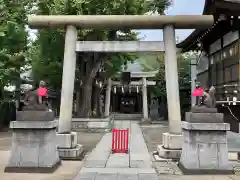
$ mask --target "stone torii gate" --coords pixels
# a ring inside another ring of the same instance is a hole
[[[165,74],[166,78],[167,100],[169,112],[168,114],[169,120],[169,132],[164,134],[163,135],[163,144],[159,149],[159,155],[170,158],[176,154],[176,150],[180,151],[182,142],[180,106],[179,97],[178,70],[177,65],[177,53],[175,35],[175,29],[205,29],[212,26],[214,20],[213,16],[205,15],[182,15],[172,16],[150,15],[56,15],[52,16],[44,15],[40,15],[36,16],[28,16],[28,23],[31,28],[66,28],[64,59],[61,100],[59,127],[59,133],[66,137],[65,135],[70,134],[71,130],[72,107],[76,60],[76,53],[77,47],[83,46],[84,43],[76,45],[77,37],[77,28],[99,29],[121,29],[125,28],[132,29],[163,29],[164,43],[164,50],[162,45],[158,44],[155,48],[159,48],[158,51],[165,50]],[[103,42],[99,42],[105,44],[96,48],[96,44],[88,50],[93,51],[95,46],[95,50],[102,52],[106,46],[113,46],[112,42],[107,45]],[[126,47],[125,51],[131,50],[127,42],[122,42]],[[146,46],[153,47],[152,43],[150,43]],[[142,42],[131,42],[137,44]],[[90,45],[92,42],[86,42]],[[148,50],[144,48],[144,52]],[[133,46],[131,46],[133,51]]]
[[[135,86],[141,86],[142,96],[142,112],[143,116],[142,121],[146,121],[149,120],[148,113],[148,104],[147,91],[147,87],[152,85],[156,85],[156,81],[151,81],[147,80],[147,78],[157,76],[155,75],[159,72],[157,71],[152,71],[148,72],[131,72],[131,78],[141,78],[141,80],[137,81],[132,81],[127,85],[131,87],[132,85]],[[105,110],[105,115],[106,117],[110,115],[110,105],[111,99],[110,101],[111,95],[112,87],[121,86],[123,87],[124,85],[119,81],[113,81],[109,78],[108,80],[106,93]]]

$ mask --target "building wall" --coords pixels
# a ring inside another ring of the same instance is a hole
[[[224,85],[229,85],[236,84],[240,85],[240,63],[239,65],[240,57],[240,46],[239,31],[229,32],[219,39],[210,45],[209,46],[209,50],[208,54],[204,52],[201,57],[197,66],[197,79],[203,87],[207,84],[216,86],[216,101],[226,101],[229,99],[231,102],[233,99],[233,97],[237,97],[238,102],[240,99],[240,92],[233,94],[234,90],[238,90],[240,88],[232,87],[224,87]],[[239,118],[240,113],[240,105],[227,104],[232,112],[230,113],[229,109],[221,106],[221,103],[217,107],[219,112],[224,114],[224,121],[230,124],[232,130],[230,131],[239,132],[238,121],[233,117],[231,113],[232,113]]]
[[[127,108],[133,113],[142,113],[142,94],[141,92],[137,93],[136,92],[128,93],[122,93],[118,91],[116,93],[112,92],[111,95],[111,104],[112,112],[115,112],[122,113],[128,109],[125,108]],[[121,102],[121,98],[126,98],[126,100],[130,100],[132,99],[134,103],[134,105],[126,106],[122,105]]]
[[[238,31],[232,32],[232,31],[228,33],[223,36],[223,47],[225,47],[238,39],[239,39],[239,35]]]
[[[200,86],[205,88],[206,87],[208,86],[208,72],[209,62],[206,52],[202,52],[202,53],[197,63],[198,64],[197,67],[197,82],[200,83]]]
[[[223,36],[219,39],[209,45],[209,51],[208,53],[204,52],[201,56],[199,60],[199,62],[197,66],[197,79],[200,83],[202,86],[206,86],[213,85],[219,87],[225,85],[225,84],[238,83],[239,79],[239,62],[240,58],[239,53],[240,53],[239,38],[239,32],[237,31],[234,32],[230,31]]]
[[[221,39],[219,39],[213,43],[209,46],[209,54],[212,54],[220,50],[221,48]]]

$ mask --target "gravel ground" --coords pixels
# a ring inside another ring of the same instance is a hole
[[[161,144],[162,144],[162,133],[167,132],[168,130],[168,126],[165,124],[158,124],[156,125],[145,125],[141,126],[141,127],[145,141],[147,145],[149,152],[152,152],[157,150],[157,146]]]
[[[157,146],[162,144],[162,133],[166,132],[168,131],[168,127],[166,123],[159,125],[155,125],[141,126],[142,132],[150,154],[152,154],[152,152],[157,150]],[[175,162],[167,161],[155,161],[154,157],[153,160],[153,166],[161,177],[163,175],[180,175],[182,174],[180,170]]]

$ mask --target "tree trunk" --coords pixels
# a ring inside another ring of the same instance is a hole
[[[82,100],[80,104],[81,104],[80,117],[89,117],[91,116],[92,108],[92,99],[93,83],[98,72],[101,66],[101,61],[100,59],[102,58],[99,53],[95,53],[91,54],[88,53],[88,55],[86,58],[85,70],[83,82],[82,87]]]
[[[94,95],[95,101],[95,106],[96,114],[99,118],[100,117],[102,116],[102,112],[101,97],[101,88],[97,87],[95,87],[95,97]]]
[[[92,88],[92,80],[88,81],[87,81],[83,84],[82,93],[81,106],[79,114],[80,117],[87,117],[91,116],[91,104]]]
[[[80,117],[89,117],[91,116],[92,104],[92,86],[94,80],[99,69],[101,65],[101,63],[97,63],[91,70],[87,77],[84,81],[82,87],[82,97],[81,106]]]
[[[92,108],[93,116],[98,116],[97,111],[97,100],[96,102],[97,98],[97,89],[96,85],[93,84],[93,87],[92,98],[93,96],[92,101]]]
[[[76,94],[76,113],[78,117],[80,114],[80,104],[81,98],[80,91],[77,91]]]
[[[98,107],[97,111],[99,115],[99,117],[102,117],[103,115],[103,108],[102,110],[103,107],[101,99],[101,90],[99,87],[99,92],[97,97],[98,97],[97,101]]]

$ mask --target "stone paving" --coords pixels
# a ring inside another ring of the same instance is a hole
[[[137,122],[131,121],[115,121],[115,127],[123,129],[130,128],[129,150],[129,154],[111,154],[111,133],[107,133],[88,157],[83,167],[78,174],[73,180],[100,180],[104,179],[109,180],[121,180],[125,179],[130,180],[143,180],[147,179],[152,180],[157,180],[158,176],[155,170],[152,166],[152,160],[143,137],[140,127]]]
[[[111,133],[107,133],[102,138],[102,134],[96,133],[79,133],[79,143],[83,144],[86,150],[90,151],[94,148],[96,143],[100,139],[100,141],[90,154],[87,154],[84,161],[62,161],[62,165],[52,174],[35,174],[31,173],[29,174],[25,173],[21,174],[17,173],[4,173],[4,168],[8,161],[10,153],[9,149],[11,145],[11,133],[0,133],[0,180],[33,180],[31,179],[40,180],[240,180],[240,176],[234,175],[229,176],[193,175],[189,176],[183,175],[174,162],[168,161],[157,162],[150,153],[156,149],[156,145],[161,144],[161,139],[162,133],[167,131],[168,129],[167,125],[156,125],[142,126],[142,132],[137,122],[123,121],[118,121],[115,123],[117,128],[130,128],[130,154],[111,154]],[[231,142],[230,149],[235,151],[239,146],[239,135],[229,133],[228,140]]]
[[[160,143],[158,139],[161,141],[161,133],[167,130],[167,126],[163,125],[158,125],[156,130],[160,133],[156,133],[149,125],[149,131],[156,140],[152,142],[154,145],[150,144],[151,139],[145,132],[144,134],[144,138],[141,130],[139,125],[135,122],[125,121],[115,121],[115,127],[124,129],[126,128],[130,128],[130,154],[111,154],[111,133],[106,134],[86,160],[86,161],[82,168],[74,179],[75,180],[193,180],[240,180],[240,176],[214,176],[210,175],[206,176],[201,175],[189,176],[183,175],[179,169],[176,163],[170,161],[166,161],[156,162],[151,155],[152,150],[155,150],[155,145],[157,145]],[[144,140],[145,139],[149,147],[150,146],[150,150],[147,146]]]

